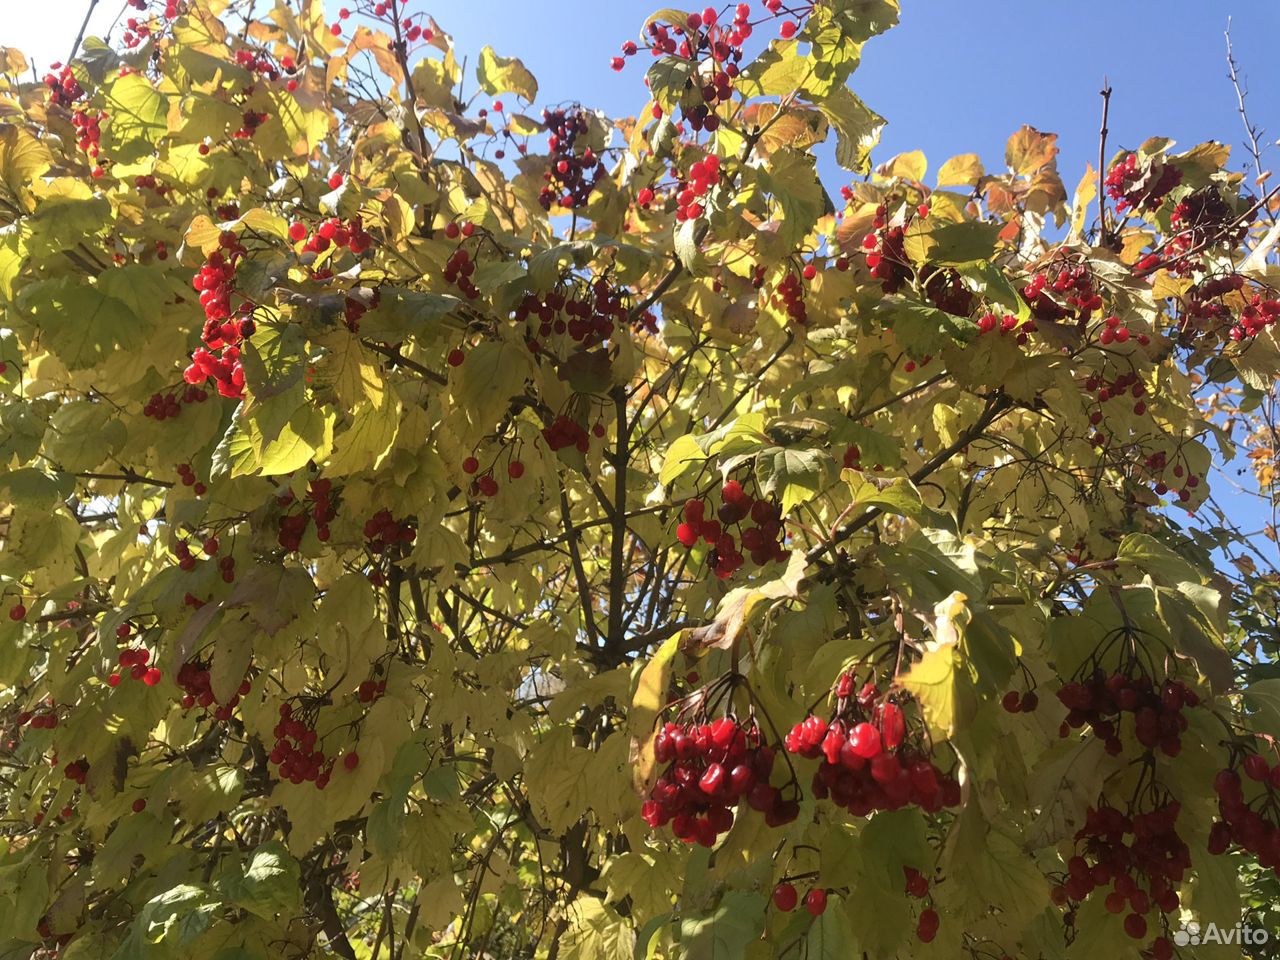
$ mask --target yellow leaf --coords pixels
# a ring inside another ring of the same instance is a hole
[[[631,755],[633,786],[637,793],[643,795],[647,793],[655,765],[653,743],[656,732],[656,721],[665,703],[671,675],[673,657],[679,648],[683,630],[666,640],[650,659],[641,672],[628,716],[628,726],[631,737]]]

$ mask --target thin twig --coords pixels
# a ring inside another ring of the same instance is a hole
[[[1104,75],[1103,87],[1100,93],[1103,101],[1100,131],[1099,152],[1097,177],[1098,181],[1097,189],[1100,218],[1101,242],[1105,247],[1111,238],[1111,234],[1106,203],[1105,185],[1106,163],[1106,142],[1109,131],[1108,124],[1110,99],[1112,94],[1112,89],[1106,76]]]
[[[76,37],[70,53],[66,60],[68,65],[73,61],[79,50],[94,11],[100,0],[90,0],[86,14]]]
[[[1254,162],[1256,174],[1255,183],[1261,188],[1270,175],[1270,171],[1264,171],[1262,161],[1262,148],[1259,142],[1259,138],[1263,131],[1255,127],[1249,120],[1246,107],[1247,90],[1240,80],[1237,64],[1234,58],[1231,34],[1231,18],[1228,16],[1228,24],[1224,33],[1226,45],[1226,52],[1229,78],[1236,94],[1238,110],[1248,138],[1247,144]],[[1274,221],[1274,214],[1267,208],[1267,216]]]

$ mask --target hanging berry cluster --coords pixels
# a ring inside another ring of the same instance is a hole
[[[187,661],[181,665],[175,678],[178,685],[184,692],[179,702],[185,711],[197,707],[206,709],[217,704],[214,710],[214,719],[225,722],[230,719],[241,698],[251,691],[251,680],[247,677],[243,680],[236,691],[225,704],[219,704],[211,684],[211,676],[208,664],[198,661]]]
[[[1105,177],[1104,186],[1108,197],[1113,200],[1117,211],[1123,213],[1128,210],[1154,210],[1169,193],[1182,182],[1182,171],[1173,165],[1157,161],[1145,166],[1141,165],[1136,154],[1130,152],[1123,159],[1112,166]]]
[[[315,726],[316,717],[295,716],[292,704],[284,703],[279,707],[280,719],[273,731],[276,740],[268,756],[269,762],[278,765],[278,776],[296,785],[309,781],[322,791],[328,784],[337,758],[326,756],[324,751],[316,748],[318,736]],[[344,757],[344,766],[353,770],[358,763],[357,754],[351,753]]]
[[[409,519],[396,520],[389,510],[384,509],[379,511],[366,521],[363,527],[363,534],[368,542],[367,547],[372,553],[384,553],[396,543],[412,543],[416,538],[416,531]]]
[[[234,233],[222,232],[218,249],[212,252],[192,282],[193,288],[200,293],[200,302],[207,316],[201,335],[205,346],[192,354],[192,362],[184,372],[184,379],[194,386],[212,377],[221,396],[238,399],[242,398],[245,379],[240,360],[240,343],[254,332],[254,323],[249,316],[233,317],[232,302],[237,261],[247,252]]]
[[[784,737],[784,748],[791,753],[822,761],[811,783],[815,798],[829,798],[855,816],[864,817],[877,810],[895,810],[912,804],[932,813],[959,804],[961,797],[958,781],[944,773],[930,760],[932,750],[912,698],[903,690],[884,691],[870,678],[859,687],[854,671],[843,674],[835,685],[835,706],[828,718],[810,714]]]
[[[886,226],[887,207],[880,205],[876,208],[873,230],[864,236],[862,246],[866,265],[870,270],[873,277],[881,281],[882,291],[887,294],[896,293],[914,274],[904,248],[905,229],[902,225]]]
[[[745,559],[739,548],[748,552],[754,565],[762,566],[772,561],[784,562],[788,555],[783,546],[784,531],[780,505],[771,499],[751,497],[738,480],[729,480],[722,487],[720,493],[721,503],[714,518],[707,516],[707,500],[690,498],[683,507],[683,521],[677,528],[677,539],[687,549],[692,548],[701,539],[713,547],[707,561],[718,578],[727,579],[743,566]],[[729,529],[736,528],[739,532],[739,539]]]
[[[286,550],[292,552],[298,550],[309,523],[315,521],[317,539],[326,543],[330,537],[330,523],[336,515],[332,482],[327,478],[317,478],[309,482],[307,493],[301,503],[301,510],[297,513],[282,515],[279,520],[278,543]],[[294,495],[290,490],[277,499],[281,506],[288,507],[294,502]]]
[[[1280,878],[1280,764],[1272,764],[1261,754],[1252,752],[1238,745],[1232,745],[1232,766],[1223,769],[1216,775],[1213,786],[1217,796],[1220,819],[1211,826],[1208,850],[1213,855],[1222,855],[1234,844],[1257,857],[1259,864]]]
[[[550,167],[544,174],[545,184],[540,192],[539,203],[545,211],[555,206],[570,210],[585,206],[597,180],[606,172],[603,164],[590,147],[584,148],[580,153],[574,150],[578,138],[587,134],[589,127],[585,111],[580,107],[574,107],[543,111],[543,122],[551,131],[548,141],[550,156]]]
[[[34,711],[21,711],[16,718],[17,726],[29,726],[33,729],[55,729],[59,724],[60,720],[57,703],[50,698],[46,698]]]
[[[140,680],[147,686],[156,686],[162,678],[162,673],[158,668],[148,665],[152,654],[146,647],[120,649],[117,659],[119,667],[127,669],[127,674],[120,671],[113,672],[108,678],[108,686],[117,687],[125,675],[135,680]]]
[[[714,153],[691,165],[687,179],[679,184],[677,191],[677,201],[676,220],[680,222],[697,219],[705,212],[702,198],[719,182],[721,159]]]
[[[1170,217],[1169,253],[1175,258],[1165,266],[1173,272],[1184,275],[1200,268],[1202,264],[1193,254],[1210,246],[1239,244],[1247,234],[1248,224],[1233,211],[1213,185],[1208,185],[1179,200]]]
[[[1067,262],[1049,265],[1035,272],[1021,292],[1022,299],[1028,304],[1035,320],[1049,322],[1060,322],[1073,319],[1082,325],[1096,312],[1102,310],[1103,302],[1087,264]]]
[[[774,307],[782,311],[795,323],[803,325],[807,322],[807,310],[805,300],[805,287],[800,275],[793,271],[788,270],[781,281],[776,285],[771,301]],[[811,264],[807,264],[803,269],[805,280],[812,280],[816,273],[816,268]]]
[[[1189,849],[1175,828],[1181,805],[1153,785],[1146,793],[1145,810],[1126,812],[1105,803],[1087,812],[1085,825],[1075,834],[1076,852],[1067,862],[1066,878],[1051,891],[1054,901],[1064,906],[1068,901],[1081,902],[1096,891],[1110,887],[1105,897],[1105,908],[1112,914],[1125,914],[1123,925],[1127,935],[1136,940],[1146,939],[1150,926],[1148,915],[1158,910],[1156,921],[1167,930],[1169,924],[1163,915],[1175,913],[1181,904],[1176,890],[1191,864]],[[1172,955],[1172,942],[1162,934],[1148,946],[1153,960],[1168,960]]]
[[[143,410],[144,416],[160,421],[177,417],[180,413],[182,404],[204,403],[208,398],[207,390],[194,385],[189,385],[183,390],[171,390],[165,393],[157,392],[152,395]]]
[[[1099,666],[1082,668],[1083,676],[1064,685],[1058,692],[1057,697],[1069,712],[1059,731],[1060,738],[1069,736],[1072,730],[1088,726],[1093,734],[1103,740],[1108,754],[1118,755],[1123,751],[1122,733],[1125,715],[1132,715],[1134,736],[1142,747],[1151,752],[1158,748],[1165,756],[1176,757],[1182,750],[1181,734],[1189,727],[1183,708],[1199,706],[1200,699],[1195,690],[1180,680],[1169,678],[1157,685],[1134,654],[1126,657],[1123,667],[1109,675]],[[1133,651],[1134,638],[1127,631],[1117,630],[1104,639],[1092,663],[1114,642],[1124,642]]]
[[[329,218],[320,222],[312,233],[302,221],[292,222],[289,227],[289,238],[295,243],[302,243],[301,253],[324,253],[332,247],[339,249],[349,249],[352,254],[360,256],[372,246],[373,237],[363,229],[362,217],[358,215],[345,222],[338,218]],[[319,279],[327,279],[318,271],[313,275]]]
[[[765,742],[753,712],[741,722],[731,710],[734,688],[745,684],[740,676],[729,674],[687,699],[688,706],[659,729],[654,742],[655,760],[667,768],[659,775],[642,807],[642,816],[654,830],[670,824],[674,835],[682,841],[710,847],[734,824],[734,810],[743,803],[764,815],[767,825],[779,826],[792,821],[799,815],[798,788],[793,778],[781,788],[770,783],[777,752]],[[715,719],[710,718],[722,703],[726,713]]]
[[[525,341],[531,352],[559,357],[569,345],[564,338],[576,345],[574,349],[588,349],[610,339],[618,324],[626,322],[628,311],[621,293],[604,278],[598,278],[585,287],[573,286],[565,290],[556,289],[540,296],[532,293],[525,294],[512,315],[516,322],[525,324]]]
[[[550,425],[542,429],[541,435],[552,452],[572,447],[584,454],[590,449],[590,436],[584,426],[562,412],[556,416]]]
[[[63,65],[59,63],[53,63],[50,71],[44,76],[43,81],[50,91],[53,102],[64,107],[69,106],[85,96],[85,91],[74,74],[70,65]]]

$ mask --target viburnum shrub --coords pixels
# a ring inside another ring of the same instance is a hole
[[[1102,143],[1103,168],[1061,179],[1056,135],[1022,126],[994,170],[965,153],[931,171],[918,151],[870,160],[884,122],[848,85],[898,15],[897,0],[769,0],[659,11],[614,49],[586,53],[569,16],[559,51],[634,82],[635,116],[612,119],[590,107],[590,83],[551,105],[523,63],[470,37],[461,48],[419,1],[131,0],[111,41],[35,73],[14,49],[0,56],[0,825],[0,957],[121,960],[713,957],[1191,958],[1176,936],[1184,920],[1266,927],[1280,888],[1276,569],[1227,508],[1246,494],[1222,469],[1236,455],[1271,489],[1280,302],[1275,196],[1261,159],[1248,177],[1222,144]],[[819,151],[846,173],[819,178]]]

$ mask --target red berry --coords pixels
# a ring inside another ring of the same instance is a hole
[[[1124,920],[1124,930],[1132,939],[1140,939],[1144,938],[1147,932],[1147,921],[1141,914],[1135,913],[1130,913]]]
[[[775,907],[781,912],[789,912],[795,908],[798,902],[798,894],[792,883],[782,882],[775,887],[772,897]]]
[[[338,173],[333,173],[328,179],[328,185],[332,190],[336,190],[343,185],[343,179],[342,175]]]
[[[10,619],[16,622],[24,619],[28,609],[21,603],[17,603],[10,609],[9,614]]]
[[[518,460],[512,460],[509,464],[507,470],[509,478],[513,480],[518,479],[523,475],[525,468],[522,462]]]
[[[1020,694],[1016,691],[1008,691],[1002,699],[1002,706],[1007,712],[1014,713],[1019,712],[1021,705],[1021,699]]]
[[[827,892],[821,888],[812,888],[806,895],[804,899],[805,907],[808,913],[813,916],[818,916],[824,913],[827,905]]]
[[[359,755],[355,752],[351,752],[346,755],[343,760],[344,767],[348,770],[353,770],[359,765]]]
[[[455,348],[447,355],[447,361],[450,366],[455,367],[462,365],[465,359],[465,354],[461,349]]]
[[[467,456],[462,463],[462,468],[466,474],[473,474],[477,471],[479,466],[478,459],[473,456]]]
[[[306,238],[308,231],[306,225],[301,222],[293,222],[289,228],[289,236],[295,242],[300,242]]]
[[[144,798],[139,798],[134,801],[132,805],[132,809],[134,813],[140,813],[146,808],[147,802]]]
[[[935,938],[939,925],[939,917],[935,910],[930,908],[923,911],[919,918],[916,931],[918,939],[922,942],[929,943]]]

